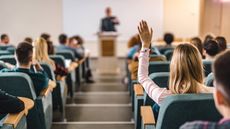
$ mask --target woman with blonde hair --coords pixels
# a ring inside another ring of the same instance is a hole
[[[142,47],[139,58],[138,79],[138,80],[142,85],[149,96],[160,106],[161,103],[164,98],[173,94],[197,93],[211,93],[213,90],[213,88],[205,86],[203,83],[204,81],[202,58],[200,54],[199,53],[198,49],[191,44],[181,44],[176,47],[173,54],[170,66],[170,68],[169,89],[165,88],[161,88],[154,82],[148,77],[149,55],[149,47],[151,43],[153,32],[153,30],[149,28],[146,22],[142,21],[139,26],[138,28],[140,37],[141,37],[142,43]]]
[[[40,37],[38,38],[33,42],[34,48],[34,56],[35,60],[36,60],[41,63],[46,63],[50,65],[53,71],[54,70],[56,69],[55,62],[49,58],[48,51],[48,46],[46,40]]]

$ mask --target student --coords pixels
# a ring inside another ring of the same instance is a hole
[[[227,48],[227,42],[225,38],[221,36],[219,36],[215,38],[216,42],[218,43],[219,49],[220,52],[225,51]]]
[[[138,76],[138,80],[141,85],[142,85],[149,96],[160,106],[162,101],[163,100],[168,96],[175,94],[194,93],[211,93],[213,90],[213,88],[204,86],[203,83],[204,77],[203,72],[203,68],[201,56],[197,48],[190,44],[181,44],[176,47],[173,54],[170,66],[170,68],[169,89],[165,88],[161,88],[154,82],[148,77],[149,55],[149,51],[150,51],[149,47],[151,43],[153,33],[152,28],[150,31],[146,22],[142,21],[139,26],[138,28],[140,37],[141,37],[142,43],[142,47],[139,58]]]
[[[7,34],[2,34],[1,37],[0,46],[8,46],[10,41],[10,40]]]
[[[214,40],[208,40],[208,41],[204,43],[203,48],[204,46],[204,52],[205,60],[213,61],[215,57],[219,52],[219,48],[218,43]]]
[[[190,122],[186,123],[179,128],[182,129],[230,129],[230,79],[229,81],[230,71],[229,67],[230,65],[230,51],[228,50],[218,55],[214,62],[213,67],[215,81],[214,82],[214,93],[213,91],[215,105],[218,110],[223,117],[219,122],[199,121]]]
[[[34,85],[35,91],[37,95],[38,96],[39,96],[41,91],[46,88],[47,88],[49,80],[48,76],[47,75],[43,70],[39,63],[34,60],[33,59],[33,46],[30,44],[26,42],[22,42],[20,43],[19,43],[16,49],[16,56],[17,64],[16,68],[10,70],[8,69],[4,69],[0,71],[3,72],[20,72],[28,74],[31,78],[32,81]],[[34,71],[30,70],[31,66],[33,66]]]
[[[29,43],[32,44],[33,43],[33,39],[29,37],[26,37],[24,40],[24,41]]]
[[[202,57],[203,57],[203,45],[201,39],[199,37],[196,37],[192,38],[190,42],[192,43],[190,44],[193,44],[199,51]]]
[[[165,33],[164,36],[164,40],[166,44],[166,47],[170,47],[172,43],[174,40],[174,35],[171,33]]]
[[[33,45],[34,43],[34,56],[35,60],[36,60],[40,63],[45,63],[49,64],[53,71],[55,71],[56,68],[55,63],[54,61],[49,58],[48,53],[48,46],[46,40],[42,38],[38,38],[34,41]]]
[[[81,54],[79,53],[74,49],[68,46],[68,38],[66,34],[61,34],[59,37],[59,42],[60,44],[57,48],[58,51],[64,50],[68,50],[72,51],[75,55],[76,58],[81,59],[83,58]]]
[[[138,34],[137,34],[132,37],[131,38],[128,43],[128,47],[130,47],[128,51],[127,58],[128,59],[133,59],[133,58],[135,54],[135,53],[139,51],[141,46],[141,42],[140,38]]]

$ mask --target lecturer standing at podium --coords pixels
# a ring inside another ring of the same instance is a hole
[[[101,32],[115,32],[117,31],[115,27],[115,26],[119,24],[119,23],[118,19],[114,16],[112,16],[112,11],[110,7],[107,7],[105,11],[106,15],[106,17],[101,20]]]

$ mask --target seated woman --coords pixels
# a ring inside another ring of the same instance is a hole
[[[200,54],[197,48],[190,44],[181,44],[176,47],[173,54],[170,66],[170,70],[169,87],[167,88],[161,88],[154,82],[148,77],[149,55],[149,47],[151,43],[153,33],[153,29],[149,30],[149,28],[146,22],[142,21],[139,26],[138,28],[140,37],[141,37],[142,43],[142,47],[139,58],[138,76],[138,80],[141,85],[142,85],[149,96],[151,98],[160,106],[161,106],[161,102],[168,96],[175,94],[196,93],[211,93],[213,92],[213,88],[205,86],[203,83],[204,78],[203,71],[202,59]]]
[[[38,38],[33,42],[35,54],[34,53],[34,57],[38,62],[42,63],[46,63],[50,65],[52,69],[52,70],[56,71],[54,70],[56,69],[55,62],[49,58],[48,53],[48,48],[47,43],[45,39],[38,37],[40,38]]]

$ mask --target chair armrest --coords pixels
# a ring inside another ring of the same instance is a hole
[[[48,85],[54,88],[56,87],[56,82],[51,80],[49,80]]]
[[[57,81],[65,81],[66,76],[62,76],[58,75],[56,78]]]
[[[143,96],[144,94],[143,87],[139,84],[135,84],[134,87],[134,91],[136,96]]]
[[[155,120],[151,106],[141,106],[141,115],[144,126],[149,125],[155,125],[156,124]]]
[[[79,64],[79,65],[83,63],[84,61],[85,63],[86,57],[84,57],[84,58],[76,62]]]
[[[42,90],[40,94],[40,96],[48,96],[50,92],[51,93],[53,91],[53,87],[50,85],[48,85],[48,87]]]
[[[28,110],[30,110],[34,105],[34,104],[33,100],[23,97],[17,97],[24,102],[25,108],[24,110],[18,113],[12,113],[8,114],[6,119],[5,120],[3,124],[8,124],[13,125],[14,128],[18,127],[17,126],[17,125],[22,118],[23,116],[28,114]]]
[[[68,71],[71,72],[75,70],[79,65],[78,63],[74,62],[72,62],[68,68]]]

